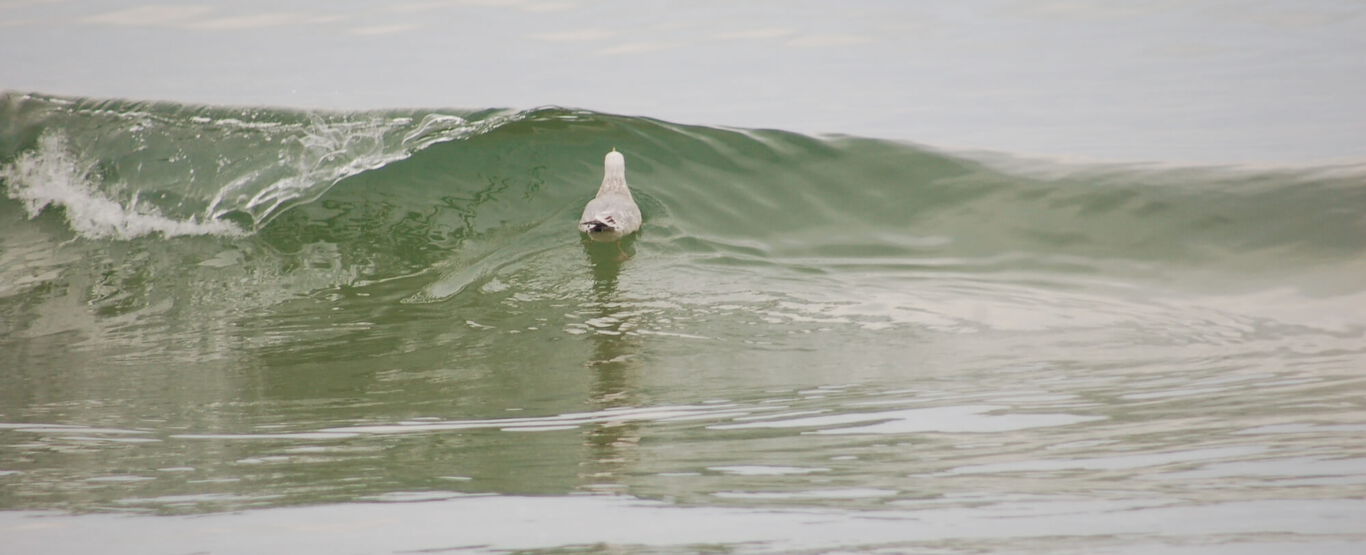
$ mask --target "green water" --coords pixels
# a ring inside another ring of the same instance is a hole
[[[1355,552],[1366,520],[1366,377],[1366,195],[1359,166],[1271,170],[1112,166],[1075,167],[953,154],[900,142],[689,126],[571,109],[320,113],[60,98],[7,93],[0,101],[0,530],[11,552],[338,552],[557,550],[812,552],[1146,552],[1159,550]],[[614,246],[584,245],[573,224],[600,179],[602,153],[618,148],[647,224],[621,261]]]

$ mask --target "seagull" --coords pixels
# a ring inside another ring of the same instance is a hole
[[[604,167],[604,178],[595,198],[586,205],[579,223],[579,229],[591,239],[600,242],[616,242],[640,229],[642,221],[641,213],[631,194],[625,179],[625,157],[614,149],[605,156]]]

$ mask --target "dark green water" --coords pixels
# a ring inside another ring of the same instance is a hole
[[[1359,550],[1366,514],[1366,184],[1362,167],[1277,169],[1068,166],[957,154],[882,140],[701,127],[568,109],[320,113],[76,99],[9,93],[0,97],[0,532],[15,552],[254,552],[288,546],[291,552],[562,549],[646,551],[1018,552]],[[628,258],[582,243],[573,224],[600,179],[603,152],[620,149],[647,221]]]

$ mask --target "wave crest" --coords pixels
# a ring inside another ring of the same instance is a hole
[[[521,116],[494,110],[468,113],[424,112],[314,112],[260,108],[232,108],[67,98],[0,93],[0,154],[12,159],[2,169],[10,197],[25,203],[32,215],[53,204],[67,207],[74,231],[88,237],[134,237],[155,233],[171,235],[214,234],[234,235],[255,231],[292,206],[317,199],[342,179],[385,166],[435,144],[480,134]]]
[[[161,214],[157,207],[137,203],[137,196],[127,205],[103,194],[92,176],[95,170],[91,161],[81,159],[72,152],[63,133],[49,131],[42,136],[36,149],[23,154],[11,164],[0,168],[0,178],[7,184],[8,194],[23,203],[30,217],[36,217],[49,206],[57,205],[64,208],[67,221],[76,233],[89,238],[112,238],[129,239],[154,234],[161,234],[167,237],[194,235],[238,236],[247,234],[241,228],[225,220],[204,219],[195,215],[185,219],[174,219]]]

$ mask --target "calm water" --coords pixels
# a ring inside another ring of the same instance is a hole
[[[1058,110],[1053,126],[1003,118],[1002,131],[1036,129],[1044,152],[1162,159],[1187,140],[1196,159],[1234,151],[1265,166],[1067,165],[948,150],[899,141],[696,125],[577,109],[407,109],[385,96],[377,109],[320,111],[223,105],[290,102],[255,96],[290,67],[288,55],[250,67],[202,67],[177,76],[106,75],[82,85],[89,94],[141,82],[136,98],[228,99],[207,104],[0,92],[0,538],[0,553],[736,552],[741,553],[1360,553],[1366,534],[1366,168],[1359,164],[1270,167],[1276,162],[1341,156],[1359,131],[1346,93],[1286,121],[1230,106],[1272,137],[1185,119],[1168,129],[1182,141],[1158,141],[1155,121],[1136,126],[1132,144],[1078,127],[1076,110]],[[8,41],[44,29],[137,35],[143,40],[273,41],[324,14],[258,10],[252,19],[223,7],[77,6],[0,3]],[[528,1],[466,9],[501,11],[477,36],[523,22],[535,41],[660,60],[681,47],[623,41],[624,30],[584,27],[595,11]],[[615,248],[582,244],[573,224],[600,179],[603,153],[618,148],[647,222],[623,261]],[[797,28],[821,18],[798,9],[766,26],[714,29],[734,41],[774,41],[808,53],[796,67],[821,67],[869,45],[858,21],[887,21],[886,6],[872,3],[830,19],[846,31]],[[1277,12],[1279,34],[1249,48],[1308,56],[1294,37],[1322,34],[1321,52],[1335,52],[1359,11],[1328,2],[1233,10],[1248,17]],[[987,3],[1025,11],[1072,32],[1108,20],[1122,39],[1191,12]],[[867,88],[847,131],[914,139],[918,112],[889,111],[879,98],[903,89],[891,81]],[[414,6],[357,38],[429,38],[420,22],[447,8]],[[801,110],[834,88],[775,104],[796,130],[835,121],[837,113]],[[942,103],[925,141],[951,128],[989,136],[993,126]],[[712,113],[742,124],[775,116],[751,103]],[[342,3],[317,29],[353,25],[365,8]],[[714,104],[663,96],[656,117]],[[952,37],[922,32],[946,66]],[[1304,75],[1361,62],[1327,55]],[[379,57],[352,56],[355,71],[391,67]],[[1147,119],[1136,106],[1098,126]],[[1256,64],[1218,78],[1233,82],[1266,69]],[[683,9],[679,30],[710,20]],[[937,20],[962,22],[974,12],[946,11]],[[1012,73],[1018,92],[1044,86]],[[1294,93],[1260,91],[1252,97],[1294,100]],[[1104,84],[1097,73],[1079,68],[1073,78]],[[602,105],[639,97],[630,86]],[[217,80],[250,75],[239,91]],[[23,74],[41,55],[3,70]],[[1211,113],[1195,94],[1189,110]]]

